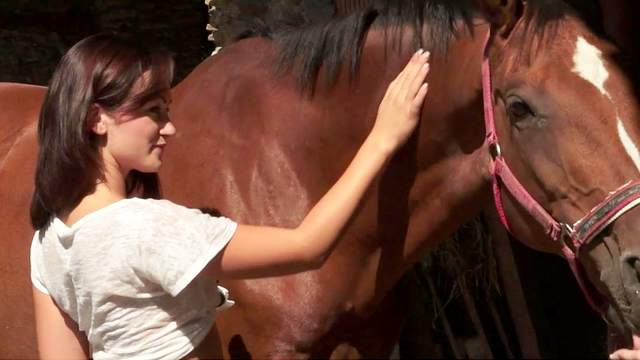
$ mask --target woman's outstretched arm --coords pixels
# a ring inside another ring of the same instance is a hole
[[[293,229],[259,226],[239,225],[232,239],[223,251],[212,260],[204,271],[219,279],[245,277],[264,277],[288,274],[319,267],[323,263],[370,184],[393,154],[397,148],[403,144],[414,130],[420,117],[422,107],[428,87],[424,80],[429,70],[428,59],[429,54],[419,51],[412,58],[406,67],[390,85],[380,105],[375,125],[345,172],[333,186],[311,210],[298,227]]]

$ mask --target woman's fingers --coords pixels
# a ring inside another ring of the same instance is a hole
[[[424,102],[426,95],[428,91],[428,85],[427,83],[423,83],[419,89],[412,103],[412,106],[415,111],[420,111]]]
[[[373,136],[393,149],[405,142],[415,128],[419,120],[422,106],[428,90],[428,86],[424,81],[429,70],[428,61],[429,55],[419,50],[413,56],[406,66],[390,84],[384,97],[379,106],[376,122],[372,131]]]
[[[423,56],[425,60],[419,68],[416,73],[413,77],[410,85],[408,90],[411,95],[415,96],[425,82],[426,77],[429,72],[430,68],[430,64],[428,63],[429,55],[427,52],[427,56]]]
[[[385,97],[388,102],[396,103],[400,106],[404,106],[410,112],[412,116],[417,116],[416,112],[418,112],[421,108],[429,86],[425,84],[425,80],[430,68],[428,61],[431,53],[419,49],[412,57],[405,67],[390,85]]]
[[[405,66],[391,83],[389,88],[390,92],[394,92],[398,91],[404,87],[410,77],[411,71],[414,67],[420,60],[420,57],[422,53],[422,50],[418,50],[418,51],[414,53]]]
[[[414,99],[421,87],[429,71],[428,61],[431,53],[420,50],[415,53],[409,62],[398,76],[395,91],[399,93],[397,94],[408,101],[410,101]]]

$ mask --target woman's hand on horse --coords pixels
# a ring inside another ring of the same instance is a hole
[[[384,147],[392,151],[403,144],[414,130],[421,114],[421,109],[428,90],[428,84],[424,81],[429,71],[429,53],[419,50],[412,57],[406,66],[390,84],[384,97],[380,104],[375,125],[371,133]]]

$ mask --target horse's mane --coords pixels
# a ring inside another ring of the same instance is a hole
[[[471,0],[372,0],[370,5],[345,17],[333,19],[323,23],[308,23],[300,13],[289,13],[269,24],[262,22],[254,24],[250,30],[243,32],[239,38],[258,36],[270,38],[278,44],[279,54],[276,64],[276,70],[280,73],[294,71],[300,86],[305,90],[313,90],[322,66],[328,86],[334,83],[344,63],[348,62],[350,75],[355,74],[358,68],[363,42],[368,31],[372,28],[382,28],[389,32],[398,32],[408,24],[414,28],[414,44],[416,48],[421,47],[445,52],[450,40],[456,36],[457,24],[462,23],[469,31],[473,31],[472,19],[479,14]],[[527,32],[545,33],[548,24],[562,18],[571,9],[560,0],[528,0],[528,10],[525,15]],[[421,29],[426,25],[430,27],[428,38],[423,38]],[[390,48],[399,49],[398,43]]]

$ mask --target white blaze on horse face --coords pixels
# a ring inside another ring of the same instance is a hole
[[[573,58],[574,64],[573,72],[575,73],[592,84],[604,95],[609,98],[611,98],[604,85],[609,76],[609,74],[602,59],[602,54],[600,50],[580,36],[579,36],[576,43],[576,46]]]
[[[619,117],[617,119],[617,128],[619,137],[626,151],[640,172],[640,152],[632,140],[625,128],[623,123]]]
[[[592,84],[606,97],[613,103],[613,99],[604,86],[609,77],[609,73],[602,57],[602,52],[596,47],[579,35],[576,44],[575,52],[573,57],[574,65],[573,72]],[[618,115],[617,120],[617,130],[621,143],[629,156],[640,172],[640,152],[624,126],[622,119]]]

